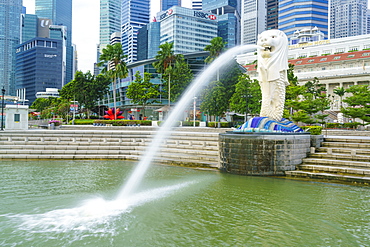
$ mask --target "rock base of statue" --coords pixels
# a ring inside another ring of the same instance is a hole
[[[267,117],[254,117],[246,122],[238,128],[233,131],[236,132],[274,132],[293,133],[297,133],[304,132],[300,127],[296,125],[292,122],[288,120],[283,118],[281,121],[277,121]]]

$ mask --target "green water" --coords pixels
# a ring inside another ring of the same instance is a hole
[[[116,200],[115,197],[123,183],[136,163],[120,161],[0,161],[0,246],[370,246],[370,189],[366,187],[347,186],[335,184],[318,183],[259,177],[247,177],[176,167],[152,165],[137,192],[125,200]]]

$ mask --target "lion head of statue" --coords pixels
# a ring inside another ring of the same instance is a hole
[[[288,69],[288,42],[287,37],[283,31],[273,29],[265,31],[258,35],[258,39],[257,44],[261,48],[257,50],[258,64],[257,70],[258,69],[259,73],[267,73],[268,80],[273,80],[279,78],[279,72]]]

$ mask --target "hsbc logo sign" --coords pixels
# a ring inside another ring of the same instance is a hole
[[[215,20],[217,19],[216,15],[210,13],[198,12],[194,11],[194,16],[200,18],[206,19]]]
[[[211,13],[200,12],[198,11],[194,11],[194,17],[205,19],[214,20],[218,19],[217,18],[217,16]],[[173,9],[169,9],[164,13],[159,16],[159,20],[161,20],[173,14]]]
[[[174,10],[170,9],[168,10],[164,13],[162,15],[161,14],[159,19],[161,20],[170,15],[174,12],[172,11]]]

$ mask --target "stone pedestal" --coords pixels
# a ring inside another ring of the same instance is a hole
[[[302,159],[305,158],[310,151],[310,133],[246,133],[228,132],[224,134],[220,134],[219,142],[220,148],[220,169],[225,172],[243,175],[284,175],[285,171],[295,170],[297,165],[302,163]]]

